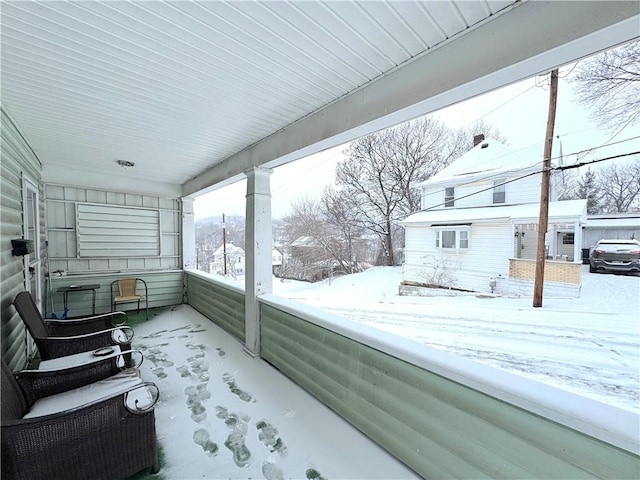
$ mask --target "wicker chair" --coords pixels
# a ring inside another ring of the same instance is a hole
[[[156,442],[154,406],[160,393],[154,384],[142,382],[136,369],[127,369],[113,376],[86,384],[90,380],[98,377],[87,374],[86,366],[58,371],[24,371],[13,374],[3,360],[1,372],[1,478],[20,480],[55,479],[101,480],[123,479],[149,467],[152,474],[159,471]]]
[[[30,293],[25,291],[18,294],[15,298],[13,303],[35,342],[42,360],[47,360],[95,350],[107,346],[117,346],[124,350],[130,349],[134,331],[130,327],[120,324],[113,324],[114,313],[109,313],[97,316],[74,319],[58,320],[44,319],[38,309]],[[126,320],[125,312],[118,312],[122,314]]]
[[[110,284],[111,302],[111,309],[114,313],[118,304],[125,303],[130,303],[137,302],[137,313],[140,309],[140,302],[145,301],[145,308],[146,318],[148,321],[148,290],[146,282],[141,278],[123,278],[114,281]],[[144,295],[140,294],[138,289],[140,285],[144,290]],[[117,287],[117,294],[116,291],[116,285]]]

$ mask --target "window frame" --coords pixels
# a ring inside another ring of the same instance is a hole
[[[444,207],[449,208],[454,207],[455,205],[455,187],[445,187],[444,190]]]
[[[506,179],[502,178],[503,179],[498,179],[493,181],[493,186],[492,195],[493,193],[492,202],[494,204],[502,204],[506,203]],[[500,202],[500,195],[502,199]],[[498,195],[498,201],[496,198]]]
[[[471,227],[468,225],[452,225],[450,226],[440,226],[434,227],[436,231],[436,235],[435,248],[441,250],[471,250],[471,237],[470,233]],[[443,232],[454,232],[453,246],[443,246]]]

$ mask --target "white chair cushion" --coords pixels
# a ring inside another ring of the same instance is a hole
[[[51,414],[68,410],[100,400],[126,391],[142,383],[142,380],[137,369],[127,369],[111,377],[73,390],[37,400],[30,410],[23,418],[32,418]]]
[[[95,351],[84,352],[43,361],[41,361],[38,367],[38,370],[55,370],[67,368],[92,362],[107,355],[100,355],[102,348]],[[113,346],[113,353],[120,353],[121,351],[120,346]],[[124,366],[124,359],[120,356],[118,366]]]

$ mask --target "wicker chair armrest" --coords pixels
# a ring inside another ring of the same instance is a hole
[[[107,329],[123,326],[127,320],[127,316],[125,312],[112,312],[93,316],[88,316],[68,318],[64,320],[50,319],[45,320],[51,334],[55,336],[69,336],[85,334]],[[117,322],[116,317],[120,317]]]
[[[51,359],[83,352],[92,351],[105,346],[119,346],[124,349],[129,349],[133,335],[133,329],[128,326],[114,328],[90,334],[77,335],[68,337],[48,337],[35,340],[42,359],[47,360]]]
[[[130,359],[139,359],[138,366],[143,362],[143,354],[138,350],[128,350],[113,353],[102,357],[96,357],[93,361],[66,368],[51,370],[22,370],[14,374],[31,406],[37,399],[46,397],[81,387],[112,376],[127,368],[130,364]]]
[[[154,409],[159,397],[159,390],[156,384],[149,382],[145,382],[140,385],[131,389],[125,393],[125,406],[129,412],[135,415],[145,414]],[[147,396],[146,402],[142,402],[140,398],[139,392],[144,390],[144,395]]]
[[[134,336],[134,332],[132,327],[125,325],[124,326],[108,328],[97,332],[95,332],[70,336],[51,336],[46,339],[52,339],[59,341],[86,339],[100,336],[109,335],[115,343],[109,343],[115,345],[122,345],[128,343],[130,343]],[[121,332],[124,336],[120,335]]]
[[[155,418],[153,408],[145,412],[130,413],[125,404],[126,391],[98,401],[69,410],[39,417],[2,422],[2,478],[37,479],[54,478],[79,479],[94,478],[98,479],[125,478],[147,467],[157,468],[157,456],[155,434]],[[78,468],[78,459],[83,459],[82,468]]]

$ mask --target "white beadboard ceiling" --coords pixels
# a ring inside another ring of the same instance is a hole
[[[44,180],[95,185],[113,183],[151,190],[163,189],[188,195],[240,178],[247,168],[265,164],[272,167],[410,118],[632,38],[638,21],[638,2],[444,1],[94,1],[6,1],[1,2],[1,103],[42,160]],[[136,163],[127,171],[116,165],[118,159]]]

